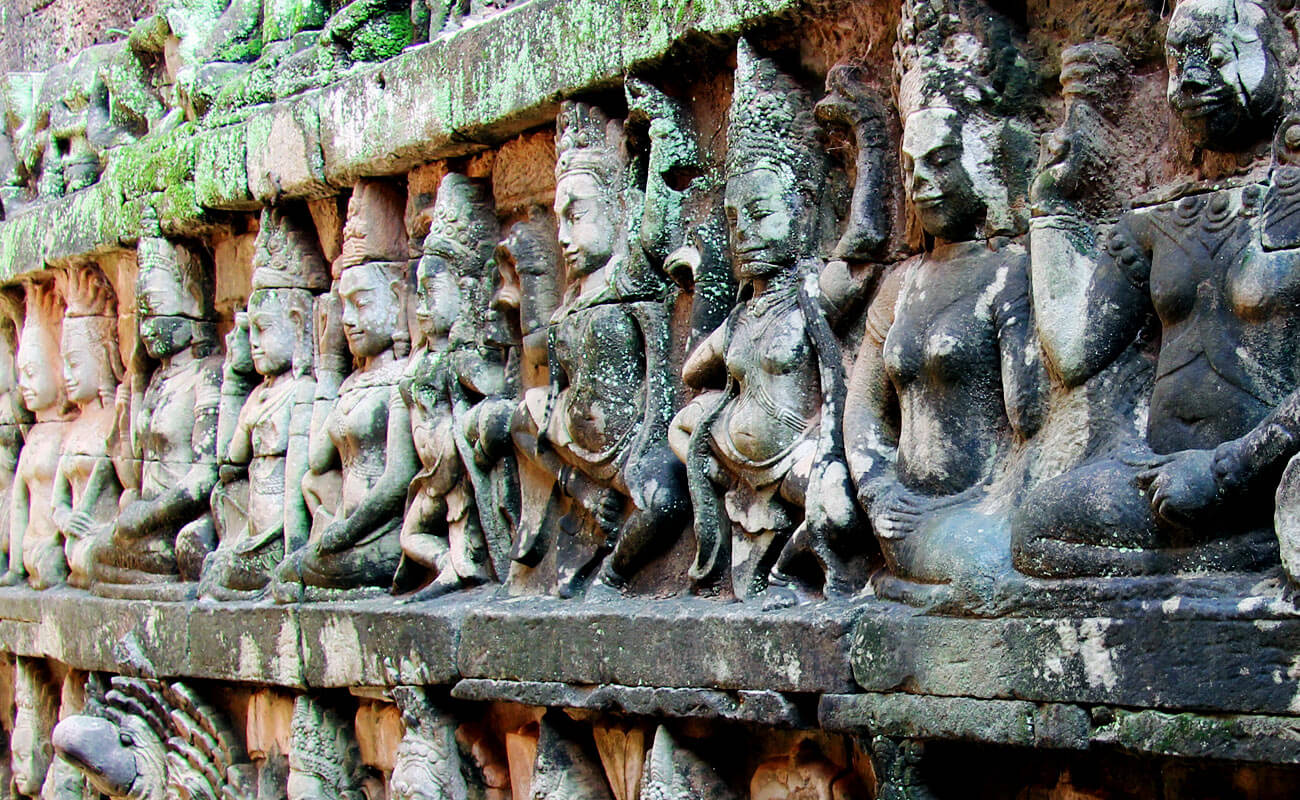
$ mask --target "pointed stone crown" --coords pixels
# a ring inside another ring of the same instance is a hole
[[[626,163],[626,155],[623,144],[623,128],[619,121],[610,119],[600,108],[588,103],[577,101],[564,101],[557,119],[557,159],[555,173],[557,180],[568,174],[583,172],[592,173],[602,185],[618,189]]]
[[[808,195],[813,196],[818,192],[825,176],[826,167],[810,95],[790,76],[781,71],[773,60],[759,55],[746,39],[741,39],[738,44],[735,86],[729,113],[726,175],[730,177],[752,170],[759,165],[770,166],[785,174]]]
[[[109,280],[97,266],[87,265],[73,268],[62,274],[62,289],[66,304],[65,318],[89,317],[103,317],[116,318],[117,312],[115,292]]]
[[[330,281],[330,269],[319,249],[315,233],[302,221],[284,209],[264,207],[260,220],[260,227],[256,238],[251,289],[290,288],[319,292],[328,288]]]

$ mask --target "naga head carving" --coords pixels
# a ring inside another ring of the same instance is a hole
[[[167,684],[150,680],[117,676],[111,679],[111,689],[86,707],[88,712],[64,719],[53,729],[54,750],[85,774],[93,786],[110,797],[137,800],[250,800],[254,797],[249,760],[221,713],[205,703],[184,683]]]

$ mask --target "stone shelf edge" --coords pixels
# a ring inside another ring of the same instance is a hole
[[[680,42],[738,32],[802,8],[802,0],[718,0],[708,3],[674,0],[618,5],[600,0],[531,0],[439,40],[407,50],[390,60],[361,68],[334,84],[250,110],[246,120],[213,129],[188,124],[115,151],[100,182],[66,197],[34,205],[0,223],[0,281],[56,262],[118,247],[137,238],[144,205],[155,205],[165,233],[194,233],[212,224],[208,211],[251,210],[281,198],[310,198],[332,195],[361,176],[397,174],[429,161],[473,152],[551,120],[560,98],[582,91],[613,86],[627,71],[665,56]]]

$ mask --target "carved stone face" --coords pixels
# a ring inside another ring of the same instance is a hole
[[[29,411],[36,412],[52,408],[59,400],[60,377],[56,366],[57,362],[52,341],[48,333],[33,325],[24,329],[19,346],[16,363],[19,389],[24,404]]]
[[[606,196],[594,175],[588,172],[572,172],[562,176],[556,186],[555,207],[558,218],[558,238],[564,254],[566,266],[571,276],[582,276],[590,274],[608,263],[614,252],[617,221]]]
[[[445,259],[438,255],[426,254],[418,262],[416,315],[422,335],[429,338],[444,336],[448,333],[460,312],[461,300],[459,287]]]
[[[263,376],[280,375],[292,367],[295,345],[298,333],[283,303],[275,290],[258,290],[251,294],[248,314],[250,355],[255,369]]]
[[[1169,25],[1166,40],[1166,54],[1169,72],[1167,91],[1169,101],[1196,144],[1215,149],[1233,149],[1238,143],[1232,140],[1267,116],[1278,102],[1282,81],[1275,58],[1269,48],[1267,21],[1263,9],[1253,4],[1231,0],[1184,0],[1177,7]]]
[[[96,318],[75,317],[64,319],[61,348],[63,366],[63,378],[68,400],[79,406],[83,406],[100,398],[102,390],[111,390],[116,382],[112,369],[107,360],[109,355],[103,336],[103,324]]]
[[[796,261],[799,244],[798,222],[801,210],[795,193],[781,174],[771,167],[760,166],[752,170],[728,178],[725,191],[725,208],[731,236],[731,247],[737,276],[743,278],[765,277]]]
[[[394,330],[399,318],[399,298],[392,281],[381,266],[374,264],[364,264],[347,269],[341,277],[339,290],[343,305],[342,320],[350,351],[358,358],[372,358],[392,347]]]
[[[12,767],[12,775],[15,784],[22,793],[33,795],[39,792],[48,763],[41,764],[42,759],[35,722],[30,718],[31,712],[19,707],[11,737]]]
[[[905,187],[925,231],[932,236],[951,241],[965,241],[974,236],[987,209],[975,190],[972,179],[963,162],[963,147],[960,119],[955,111],[948,109],[924,109],[910,115],[905,123],[902,146]]]
[[[141,340],[150,357],[157,359],[167,358],[183,351],[190,345],[193,339],[193,323],[189,318],[174,316],[152,316],[139,318],[139,332]]]

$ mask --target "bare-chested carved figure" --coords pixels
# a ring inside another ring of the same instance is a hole
[[[68,582],[84,588],[90,584],[95,549],[107,542],[118,507],[121,487],[112,457],[117,415],[117,391],[124,374],[117,338],[118,325],[116,296],[104,273],[94,265],[71,269],[64,282],[66,312],[62,327],[62,356],[64,380],[68,401],[81,409],[77,418],[67,425],[53,490],[53,520],[63,540],[70,573]]]
[[[411,435],[410,415],[398,389],[411,345],[407,325],[407,245],[403,219],[404,197],[393,187],[377,181],[358,183],[351,198],[342,252],[333,265],[340,305],[339,323],[357,368],[338,386],[337,398],[328,407],[321,430],[312,430],[303,490],[314,493],[308,504],[313,514],[310,538],[278,567],[270,590],[278,602],[380,593],[389,587],[401,558],[400,532],[406,495],[418,463]],[[341,481],[320,480],[336,472]]]
[[[311,522],[301,487],[307,464],[310,410],[317,386],[313,378],[313,293],[327,289],[330,270],[314,241],[315,232],[288,212],[268,208],[263,214],[254,252],[252,286],[246,318],[251,361],[262,381],[249,393],[235,421],[221,469],[221,486],[247,480],[246,501],[241,514],[231,514],[219,547],[206,560],[200,594],[222,600],[260,596],[280,561],[307,541]]]
[[[96,550],[93,589],[101,594],[158,596],[189,595],[213,541],[181,536],[183,529],[200,530],[197,520],[210,513],[209,498],[217,480],[216,429],[222,367],[214,323],[212,276],[194,250],[163,238],[157,229],[139,239],[136,297],[140,341],[149,358],[157,361],[143,393],[132,398],[129,438],[134,462],[119,466],[119,473],[138,469],[123,496],[111,542]]]
[[[597,583],[618,589],[653,556],[675,540],[690,511],[681,465],[668,448],[665,436],[674,394],[665,365],[669,340],[666,279],[629,258],[625,201],[620,192],[625,176],[621,125],[589,103],[566,102],[558,119],[556,210],[569,283],[564,300],[551,319],[550,348],[550,388],[527,391],[513,424],[517,448],[555,478],[557,489],[571,504],[559,527],[569,535],[594,527],[597,543],[589,555],[561,560],[558,593],[564,597],[578,593],[598,567]],[[539,550],[523,550],[515,555],[526,564],[541,560]],[[536,543],[536,537],[524,530],[521,540]]]
[[[11,496],[9,568],[2,581],[9,585],[25,579],[37,589],[65,582],[68,572],[62,541],[51,512],[51,500],[61,447],[70,415],[61,372],[58,368],[58,347],[63,314],[62,298],[53,280],[32,280],[25,283],[26,308],[16,356],[19,389],[25,406],[35,417],[19,457]]]

